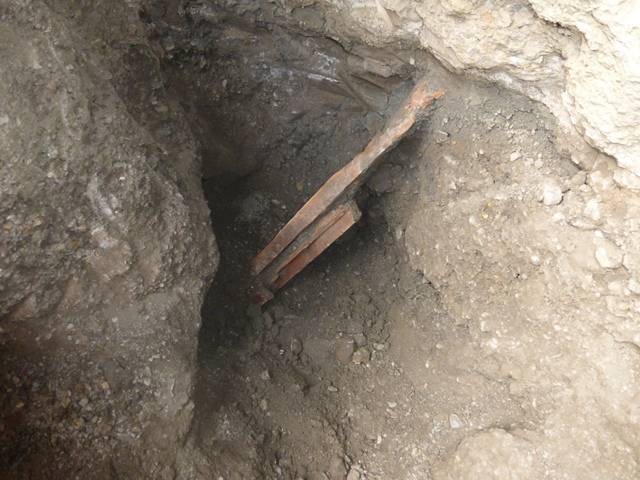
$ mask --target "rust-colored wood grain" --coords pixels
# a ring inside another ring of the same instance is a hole
[[[314,259],[359,219],[360,213],[349,199],[352,194],[366,179],[367,175],[380,160],[382,155],[394,147],[407,133],[416,122],[426,107],[446,93],[444,89],[433,92],[427,90],[426,79],[418,82],[406,100],[390,119],[381,133],[374,137],[364,150],[330,178],[277,234],[273,239],[251,262],[251,273],[255,276],[259,275],[268,267],[270,272],[263,283],[273,294]],[[276,260],[286,250],[285,259]],[[296,240],[299,245],[294,248],[289,248]],[[299,236],[304,236],[306,240],[300,242]],[[260,295],[267,301],[269,296]]]

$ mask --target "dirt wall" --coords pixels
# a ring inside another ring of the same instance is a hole
[[[470,332],[470,348],[478,350],[476,373],[493,382],[508,382],[511,397],[519,399],[525,412],[523,424],[481,429],[469,435],[439,470],[443,478],[514,477],[635,478],[638,474],[637,408],[640,335],[636,321],[640,312],[638,219],[637,109],[637,34],[632,11],[623,6],[520,2],[499,5],[480,2],[401,2],[378,0],[369,2],[304,2],[225,5],[223,9],[250,22],[291,25],[333,38],[351,52],[359,40],[380,48],[379,55],[420,45],[454,71],[486,79],[519,91],[547,105],[556,119],[559,136],[549,137],[542,124],[519,124],[517,107],[503,107],[486,116],[492,101],[474,96],[466,101],[467,116],[487,129],[482,136],[471,136],[472,125],[442,120],[440,141],[423,171],[421,196],[406,232],[406,247],[412,264],[441,294],[442,304],[454,323]],[[454,342],[447,356],[449,368],[469,369],[458,356],[460,346]],[[363,55],[370,69],[380,65],[375,48]],[[420,66],[416,59],[401,55],[408,68]],[[497,131],[506,136],[490,140]]]
[[[17,1],[0,3],[0,214],[3,223],[0,238],[0,334],[2,379],[0,437],[2,478],[106,478],[110,475],[132,478],[170,476],[175,452],[190,423],[192,404],[190,400],[200,308],[204,292],[217,264],[217,251],[199,181],[199,161],[195,143],[177,106],[166,99],[156,62],[144,38],[137,6],[104,2],[45,2]]]

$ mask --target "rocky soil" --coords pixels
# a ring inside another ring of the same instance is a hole
[[[640,244],[633,111],[637,95],[620,93],[634,83],[635,31],[622,10],[525,0],[507,5],[446,1],[282,2],[144,1],[125,4],[15,1],[0,7],[1,88],[0,109],[2,187],[1,308],[0,472],[4,478],[379,479],[576,478],[640,478],[639,391]],[[357,196],[364,219],[261,309],[247,304],[253,285],[245,266],[320,185],[367,144],[419,77],[448,92],[429,111],[429,117],[389,155]],[[202,297],[218,262],[210,222],[220,246],[220,267],[203,304]]]
[[[223,133],[201,140],[224,158],[233,151],[243,170],[211,169],[205,187],[223,254],[222,267],[202,312],[205,320],[200,346],[200,370],[191,447],[202,452],[200,471],[226,478],[629,478],[638,476],[634,378],[638,367],[633,319],[638,314],[633,238],[636,197],[615,185],[616,162],[565,135],[550,110],[506,89],[451,75],[429,56],[409,48],[392,52],[307,36],[274,24],[261,25],[200,4],[189,7],[178,36],[152,22],[160,43],[174,41],[164,64],[177,92],[194,102],[195,110],[217,112],[216,123]],[[262,312],[245,308],[250,289],[244,266],[324,180],[364,146],[417,77],[424,75],[448,91],[421,129],[394,151],[366,186],[360,200],[367,215],[356,231],[312,266]]]
[[[191,399],[202,298],[217,265],[217,252],[200,183],[196,143],[179,109],[167,99],[157,63],[146,42],[137,7],[113,9],[110,1],[81,6],[71,2],[15,2],[0,4],[0,218],[0,370],[0,477],[10,478],[171,478],[177,450],[190,424],[193,405]]]

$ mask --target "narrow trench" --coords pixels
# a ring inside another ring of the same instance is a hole
[[[246,268],[251,259],[314,191],[366,144],[375,131],[366,122],[382,124],[383,115],[363,109],[345,110],[339,108],[308,125],[292,123],[294,134],[303,131],[299,149],[306,150],[303,160],[282,153],[290,146],[285,141],[269,152],[258,170],[226,185],[211,180],[203,181],[221,254],[220,269],[205,301],[199,351],[200,376],[196,392],[195,441],[206,449],[212,447],[249,461],[248,465],[236,466],[247,479],[257,474],[309,479],[313,473],[341,479],[352,465],[347,450],[349,435],[343,423],[347,409],[339,397],[351,377],[388,347],[389,334],[385,318],[390,304],[396,299],[399,278],[397,244],[386,218],[391,208],[385,194],[399,187],[408,195],[418,195],[416,165],[411,163],[421,145],[418,138],[410,138],[385,159],[386,166],[356,196],[365,217],[283,290],[264,309],[264,315],[253,316],[247,309],[253,283]],[[233,418],[232,425],[241,429],[245,442],[224,440],[220,418]],[[408,78],[393,100],[408,92],[412,84]],[[227,468],[229,460],[224,454],[220,467]],[[312,464],[302,460],[310,455],[316,457]],[[349,139],[341,145],[336,139]],[[292,413],[289,421],[281,421]]]
[[[199,352],[200,373],[195,398],[194,442],[204,450],[218,451],[220,469],[239,478],[281,476],[285,478],[343,478],[350,472],[367,471],[353,456],[357,445],[346,423],[349,409],[341,396],[365,395],[358,382],[374,379],[364,371],[388,348],[390,335],[386,317],[391,304],[398,300],[399,262],[398,239],[393,231],[408,219],[397,213],[393,229],[386,217],[394,214],[389,195],[394,191],[408,199],[418,195],[418,167],[414,159],[420,156],[422,130],[414,133],[385,158],[384,165],[360,191],[356,199],[363,210],[364,218],[285,288],[264,309],[263,315],[253,315],[247,309],[253,283],[248,275],[248,263],[295,212],[333,173],[347,163],[381,128],[389,111],[412,89],[412,78],[401,78],[392,92],[379,92],[384,109],[373,110],[345,87],[338,93],[300,83],[301,91],[315,90],[323,108],[298,103],[293,94],[281,99],[293,113],[281,138],[266,148],[258,143],[255,149],[266,150],[256,170],[231,181],[237,174],[233,170],[203,182],[221,254],[221,265],[204,305]],[[258,121],[258,129],[269,129],[269,122],[279,122],[283,110],[272,104]],[[314,42],[336,49],[334,43],[314,38]],[[276,85],[261,85],[254,96]],[[378,440],[379,434],[364,439],[365,443]],[[285,63],[279,68],[296,70]],[[425,285],[427,297],[434,295]]]
[[[537,422],[508,392],[506,383],[497,381],[494,364],[476,364],[480,348],[472,344],[468,327],[440,308],[439,293],[409,258],[421,254],[408,244],[407,233],[413,224],[414,235],[429,237],[431,225],[413,221],[419,206],[443,208],[456,198],[460,181],[473,192],[510,182],[510,165],[495,161],[513,153],[514,132],[524,132],[518,148],[555,158],[550,115],[523,97],[451,74],[424,52],[399,49],[393,52],[352,44],[348,49],[331,39],[307,36],[279,27],[263,28],[228,19],[226,23],[207,22],[193,10],[181,38],[174,33],[160,40],[171,52],[162,64],[169,90],[181,102],[202,148],[204,189],[221,255],[220,268],[202,308],[194,418],[189,440],[203,456],[201,469],[215,478],[359,479],[430,478],[436,467],[453,452],[462,438],[476,428],[513,428]],[[448,94],[431,109],[429,117],[390,154],[357,195],[364,219],[292,281],[257,315],[247,311],[251,287],[247,264],[313,193],[334,173],[363,149],[417,80],[426,74],[435,90],[446,86]],[[488,208],[480,193],[477,209]]]

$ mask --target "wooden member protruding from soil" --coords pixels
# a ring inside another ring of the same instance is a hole
[[[383,154],[395,147],[417,121],[421,119],[426,107],[445,94],[444,88],[432,93],[427,90],[427,79],[418,82],[408,97],[389,120],[382,132],[373,138],[363,151],[330,178],[275,236],[271,242],[253,259],[250,266],[252,275],[257,276],[262,285],[253,296],[251,301],[262,305],[269,301],[277,291],[359,220],[361,214],[352,198],[356,190],[365,180],[381,159]]]

